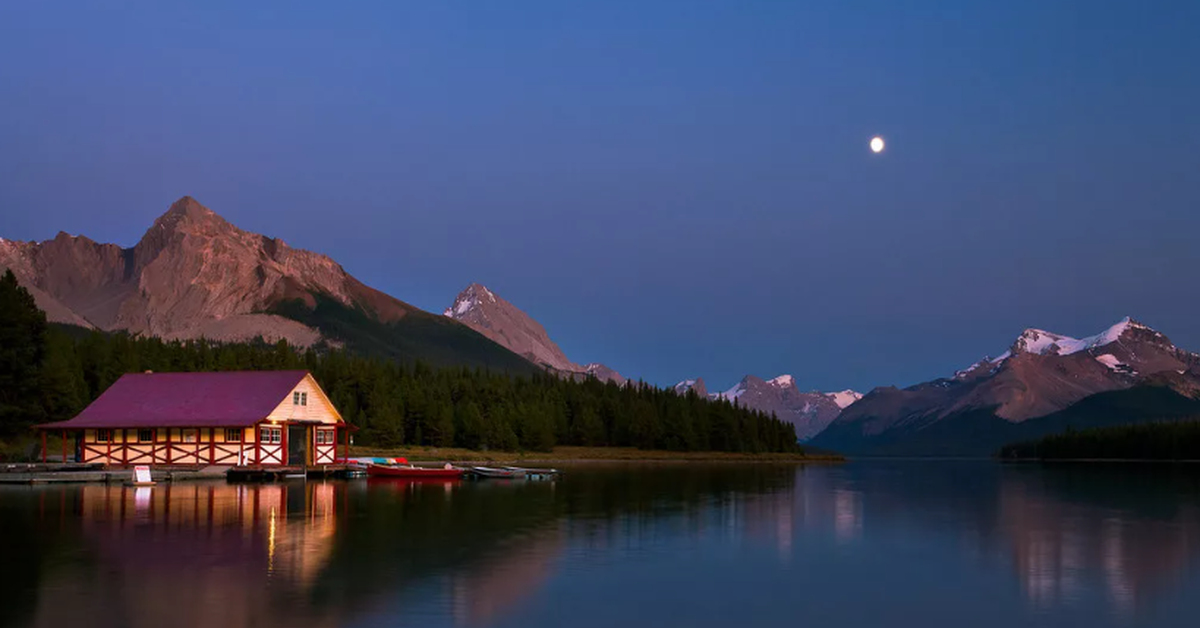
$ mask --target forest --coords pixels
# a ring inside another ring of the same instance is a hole
[[[1030,459],[1049,460],[1088,459],[1163,460],[1167,461],[1200,460],[1200,419],[1165,421],[1067,431],[1035,440],[1007,445],[998,454],[1001,459]]]
[[[472,449],[547,451],[556,445],[619,446],[682,451],[800,452],[792,424],[726,401],[701,398],[692,393],[683,396],[639,382],[624,386],[594,380],[575,381],[546,374],[515,375],[476,368],[435,368],[419,362],[408,364],[377,356],[365,356],[339,349],[299,349],[284,342],[221,343],[202,340],[172,341],[51,324],[10,271],[0,278],[0,441],[24,438],[34,424],[71,418],[125,373],[180,371],[303,369],[311,372],[345,418],[358,428],[355,444],[383,447],[406,445],[452,446]]]

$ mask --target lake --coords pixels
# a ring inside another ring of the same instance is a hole
[[[1200,613],[1200,467],[1157,465],[1004,465],[983,461],[865,461],[836,466],[741,464],[596,464],[571,466],[558,481],[419,483],[368,480],[266,484],[180,483],[145,489],[98,485],[0,486],[0,626],[472,626],[840,626],[1194,626]]]

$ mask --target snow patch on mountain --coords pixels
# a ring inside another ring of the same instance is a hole
[[[1132,329],[1153,331],[1148,327],[1126,317],[1099,334],[1079,339],[1032,328],[1024,331],[1014,344],[1013,351],[1045,355],[1052,354],[1062,356],[1069,355],[1101,347],[1118,341],[1124,333]],[[1157,331],[1155,335],[1162,336]]]
[[[838,392],[825,393],[825,396],[831,398],[839,408],[844,409],[862,398],[863,394],[849,389]]]
[[[793,375],[785,374],[777,377],[769,381],[770,384],[781,387],[795,386]]]
[[[717,398],[733,401],[743,395],[747,389],[744,381],[739,383],[727,391],[717,394]]]

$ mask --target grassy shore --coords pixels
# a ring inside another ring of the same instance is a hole
[[[552,462],[557,463],[591,461],[675,461],[740,462],[817,463],[836,463],[845,461],[843,457],[833,454],[767,453],[685,452],[612,447],[563,447],[555,447],[551,452],[530,452],[478,451],[455,448],[409,447],[386,449],[366,447],[351,447],[351,456],[404,457],[411,461],[466,462]]]

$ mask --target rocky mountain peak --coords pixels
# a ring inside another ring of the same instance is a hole
[[[856,391],[849,389],[841,391],[825,393],[825,396],[831,399],[839,408],[843,409],[862,399],[864,395]]]
[[[795,387],[796,385],[793,376],[789,374],[783,374],[769,381],[770,384],[777,387]]]
[[[478,311],[482,317],[486,315],[485,307],[500,306],[494,293],[480,283],[473,282],[457,295],[454,303],[444,311],[444,315],[456,319],[464,317],[473,310]]]
[[[1079,339],[1064,335],[1033,328],[1027,329],[1019,336],[1010,349],[1010,354],[1027,354],[1064,356],[1099,348],[1120,341],[1139,341],[1150,342],[1163,346],[1171,345],[1164,335],[1128,316],[1098,334]]]
[[[176,201],[156,220],[151,229],[170,230],[185,228],[192,230],[203,231],[232,226],[223,218],[190,196],[184,196]]]
[[[679,395],[684,395],[691,390],[701,397],[710,397],[706,385],[702,378],[696,378],[682,381],[676,384],[673,388],[674,392]]]
[[[497,295],[483,284],[472,282],[458,294],[452,305],[443,312],[445,316],[467,325],[495,342],[537,364],[563,374],[571,374],[582,377],[595,377],[603,381],[612,381],[622,385],[627,381],[619,373],[601,364],[579,365],[570,360],[550,337],[542,325],[511,303]]]

